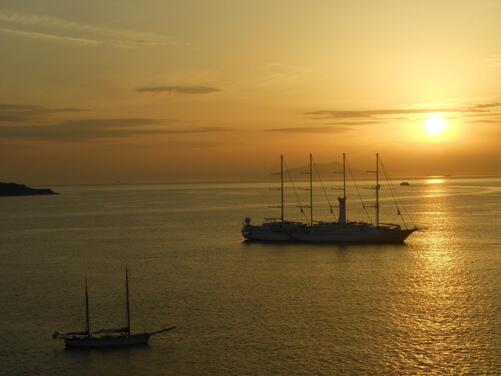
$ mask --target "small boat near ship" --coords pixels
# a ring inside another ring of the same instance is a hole
[[[175,329],[175,325],[170,327],[151,332],[136,333],[132,333],[131,328],[130,302],[129,293],[128,271],[126,266],[125,273],[126,307],[126,326],[120,328],[102,329],[95,331],[91,331],[89,307],[89,297],[87,283],[87,278],[85,281],[85,330],[72,332],[60,333],[56,331],[53,335],[53,339],[63,339],[67,349],[74,348],[84,349],[101,348],[120,348],[138,346],[146,346],[151,336]]]
[[[267,218],[267,221],[261,224],[253,224],[251,218],[245,218],[241,232],[244,238],[249,241],[276,242],[332,243],[403,243],[407,237],[418,229],[415,225],[402,228],[400,224],[390,223],[384,223],[380,221],[380,192],[381,187],[379,178],[380,161],[379,154],[376,154],[376,170],[371,172],[376,173],[376,185],[370,188],[375,189],[375,205],[369,206],[362,203],[365,211],[367,207],[373,207],[375,211],[375,223],[352,221],[348,220],[346,214],[346,157],[343,152],[343,197],[338,197],[339,209],[338,220],[329,222],[321,221],[315,221],[313,215],[313,159],[310,153],[309,189],[310,195],[310,206],[299,205],[302,213],[304,208],[310,208],[309,223],[289,221],[285,219],[284,210],[284,160],[282,154],[280,168],[281,214],[279,218]],[[397,205],[397,215],[402,216],[400,209]]]

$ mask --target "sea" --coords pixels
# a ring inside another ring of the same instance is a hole
[[[0,197],[0,375],[501,375],[501,178],[434,178],[409,180],[410,186],[393,185],[393,190],[381,188],[381,221],[414,224],[421,228],[402,245],[352,245],[262,244],[245,242],[240,231],[245,216],[256,222],[279,215],[277,184],[267,183],[52,186],[59,196]],[[91,330],[119,327],[125,324],[125,266],[129,271],[132,330],[139,333],[176,325],[175,330],[152,337],[148,347],[100,351],[65,351],[63,341],[52,339],[52,333],[85,329],[84,284],[88,280]],[[359,182],[358,188],[348,185],[348,220],[374,220],[373,191],[366,189],[370,182]],[[320,221],[336,221],[336,200],[339,184],[334,182],[314,183],[314,219]],[[309,216],[307,184],[299,183],[286,189],[286,219],[303,221]]]

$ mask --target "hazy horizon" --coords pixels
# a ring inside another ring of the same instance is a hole
[[[152,1],[145,5],[134,1],[86,2],[30,1],[22,2],[5,0],[0,7],[0,45],[2,49],[0,105],[0,181],[61,184],[160,182],[257,181],[276,169],[278,157],[283,152],[291,166],[305,165],[310,151],[319,163],[339,161],[342,151],[347,153],[354,167],[369,168],[377,151],[394,176],[461,175],[501,175],[501,89],[501,3],[494,1],[369,1],[310,3],[301,1],[251,2]]]
[[[81,183],[71,182],[67,183],[61,182],[39,181],[35,181],[21,182],[34,187],[63,186],[109,186],[122,185],[126,186],[157,185],[216,185],[225,184],[229,185],[250,184],[268,184],[270,187],[275,185],[279,187],[279,181],[275,175],[271,174],[260,178],[250,179],[204,180],[181,180],[177,181],[173,180],[129,181],[92,181]],[[458,180],[493,179],[500,178],[501,175],[491,174],[477,174],[465,175],[417,175],[413,176],[405,175],[389,176],[392,184],[397,185],[402,181],[423,181],[428,184],[436,184],[439,178],[441,183],[444,179],[451,180]],[[355,175],[356,184],[370,184],[374,179],[369,173],[365,176],[361,175]],[[310,182],[307,178],[298,176],[292,179],[292,183],[288,180],[285,181],[285,185],[297,184],[306,184]],[[321,178],[323,184],[331,184],[338,185],[342,184],[342,179],[333,177],[325,179],[322,174]],[[315,187],[320,187],[320,180],[315,176],[313,183]],[[347,182],[349,190],[354,189],[353,184],[353,180],[348,179]],[[2,183],[17,183],[13,181],[0,181]],[[386,180],[382,184],[383,188],[387,184]]]

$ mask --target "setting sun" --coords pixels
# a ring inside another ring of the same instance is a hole
[[[433,136],[438,136],[444,133],[444,132],[446,128],[447,124],[440,116],[441,115],[434,115],[428,119],[425,124],[425,129],[428,135]]]

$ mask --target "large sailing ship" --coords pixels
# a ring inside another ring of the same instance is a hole
[[[175,326],[170,327],[151,332],[136,333],[132,333],[131,328],[130,300],[129,295],[129,289],[128,272],[126,266],[125,273],[126,305],[126,326],[118,328],[102,329],[91,332],[89,305],[89,297],[87,283],[87,278],[85,282],[85,330],[72,332],[60,333],[56,331],[52,337],[56,339],[63,339],[65,344],[66,348],[80,348],[84,349],[97,348],[126,347],[139,346],[143,346],[147,345],[150,337],[155,335],[175,329]]]
[[[403,243],[407,237],[418,229],[415,225],[410,226],[391,223],[384,223],[380,221],[380,156],[376,153],[376,168],[374,172],[376,176],[376,185],[370,188],[375,189],[375,204],[371,206],[362,203],[364,210],[372,206],[375,210],[375,223],[370,222],[352,221],[347,220],[346,209],[347,194],[346,187],[346,156],[343,152],[343,196],[338,198],[338,204],[339,212],[337,221],[314,221],[313,182],[313,159],[310,153],[309,186],[309,206],[300,205],[300,209],[309,208],[310,217],[308,223],[289,221],[285,220],[284,209],[284,160],[282,154],[280,171],[281,181],[280,185],[281,197],[281,218],[270,218],[262,224],[253,224],[251,218],[245,218],[242,230],[243,237],[250,241],[279,242],[331,243]],[[397,204],[397,214],[402,217],[401,210]]]

